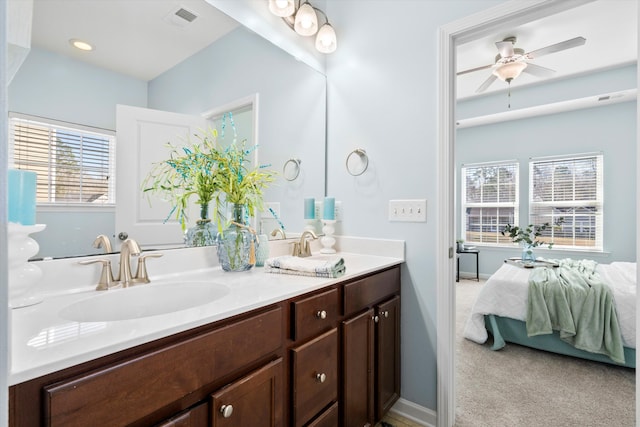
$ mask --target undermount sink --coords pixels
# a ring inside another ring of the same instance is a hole
[[[108,290],[86,299],[71,304],[60,311],[60,316],[68,320],[83,322],[94,322],[113,321],[134,319],[175,312],[203,305],[226,296],[229,292],[229,288],[221,284],[205,282],[184,282],[186,283],[163,284],[147,284],[137,285],[129,288]]]

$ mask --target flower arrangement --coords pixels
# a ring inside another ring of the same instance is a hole
[[[547,222],[541,225],[530,224],[525,228],[523,228],[509,224],[508,223],[500,233],[504,236],[508,235],[514,243],[522,243],[526,246],[531,248],[543,245],[548,245],[549,250],[553,247],[554,243],[547,243],[538,239],[547,228],[551,227],[551,223]],[[554,225],[554,227],[562,224],[564,218],[559,218]]]
[[[215,208],[213,212],[213,220],[219,232],[223,231],[226,220],[224,205],[228,203],[244,205],[250,217],[263,208],[262,194],[267,185],[274,180],[274,173],[261,167],[250,169],[248,156],[255,148],[246,149],[246,139],[239,144],[235,140],[225,148],[218,144],[218,133],[216,129],[210,129],[194,143],[188,143],[183,147],[176,147],[168,142],[169,158],[154,165],[142,184],[142,190],[146,193],[158,193],[173,205],[167,219],[174,215],[181,225],[183,231],[187,229],[189,200],[194,196],[198,197],[196,202],[201,208],[200,215],[202,220],[208,220],[208,205],[215,200]]]

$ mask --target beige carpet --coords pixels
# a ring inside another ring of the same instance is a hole
[[[480,345],[463,338],[462,333],[467,316],[482,284],[475,281],[461,280],[457,285],[457,315],[456,427],[507,427],[546,426],[563,427],[608,426],[622,427],[635,425],[635,370],[548,353],[509,343],[501,351],[491,351],[487,344]]]

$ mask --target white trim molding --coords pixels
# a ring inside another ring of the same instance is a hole
[[[456,45],[479,38],[490,33],[497,26],[515,26],[584,4],[592,0],[512,0],[446,25],[439,29],[438,38],[439,53],[438,70],[438,140],[437,195],[438,209],[436,222],[438,247],[436,256],[437,306],[437,427],[452,427],[455,422],[455,287],[451,285],[454,279],[453,245],[455,238],[455,186],[455,113],[456,91],[455,80],[456,64],[455,49]]]
[[[390,412],[412,421],[422,426],[429,427],[435,427],[437,420],[437,414],[432,410],[400,397],[390,410]]]

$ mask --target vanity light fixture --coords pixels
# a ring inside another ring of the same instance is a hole
[[[337,46],[337,40],[335,31],[329,22],[325,13],[321,10],[313,6],[306,0],[298,0],[297,7],[295,0],[269,0],[269,10],[275,15],[280,17],[297,33],[302,36],[311,36],[316,35],[315,46],[319,52],[327,54],[335,51]],[[319,27],[318,18],[318,12],[324,17],[324,24]]]
[[[288,17],[293,15],[295,11],[295,7],[294,0],[269,0],[269,10],[275,15],[281,17]]]
[[[93,46],[89,43],[79,39],[69,39],[69,44],[74,47],[80,50],[87,51],[89,51],[93,50]]]
[[[315,34],[318,30],[318,22],[316,13],[313,7],[307,2],[304,2],[298,9],[295,15],[294,29],[299,35],[306,36],[311,36]]]

